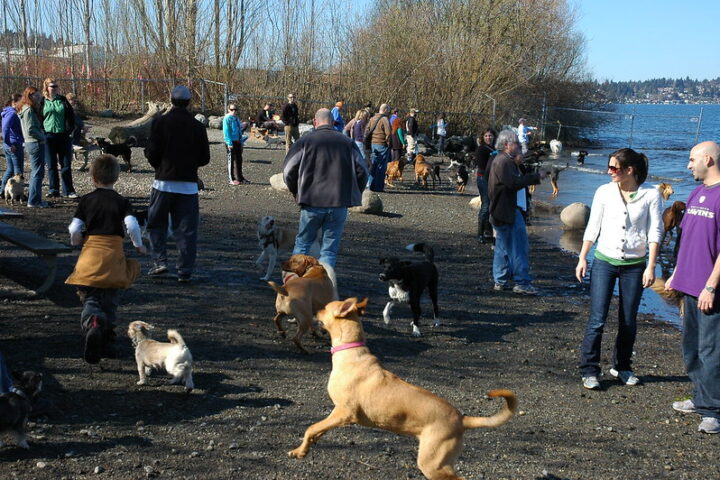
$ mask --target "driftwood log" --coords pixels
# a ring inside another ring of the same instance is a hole
[[[149,143],[151,123],[155,118],[168,112],[171,108],[170,104],[162,102],[147,102],[148,106],[148,110],[144,116],[129,123],[123,126],[116,126],[112,128],[108,136],[113,144],[125,143],[130,136],[135,137],[136,143],[132,146],[139,147],[147,147]]]

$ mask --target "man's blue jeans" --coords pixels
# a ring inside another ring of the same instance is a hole
[[[515,215],[515,222],[511,225],[494,225],[496,236],[493,264],[493,275],[495,283],[504,286],[512,279],[517,285],[530,286],[531,278],[529,274],[529,244],[524,219],[520,210],[516,208]]]
[[[68,134],[62,133],[48,133],[46,140],[45,157],[48,170],[49,184],[49,191],[52,195],[60,193],[59,186],[59,180],[61,181],[63,190],[62,194],[65,196],[75,192],[73,184],[71,165],[72,159],[72,147],[71,138]],[[58,177],[58,162],[60,165],[60,179]]]
[[[42,202],[42,185],[45,174],[45,144],[37,142],[26,142],[26,147],[31,167],[31,173],[28,194],[28,205],[40,205]]]
[[[151,252],[151,258],[156,265],[167,265],[166,241],[169,215],[172,226],[172,230],[178,252],[177,271],[179,277],[190,277],[194,270],[197,248],[197,237],[199,221],[199,199],[197,194],[183,194],[159,191],[153,188],[151,192],[148,214],[147,230],[150,236]]]
[[[367,185],[370,190],[376,192],[383,192],[387,165],[390,155],[390,151],[389,147],[383,144],[372,144],[371,150],[372,154],[371,157],[372,161],[369,173]]]
[[[13,387],[13,382],[8,369],[3,355],[0,352],[0,394],[5,394],[11,392]]]
[[[684,299],[684,314],[683,337],[682,341],[684,361],[688,375],[693,384],[693,402],[698,413],[704,417],[712,417],[720,419],[720,307],[716,301],[712,311],[706,314],[699,310],[697,304],[697,297],[686,295]]]
[[[22,144],[15,145],[15,152],[13,153],[7,144],[3,143],[3,149],[7,163],[7,167],[2,179],[0,187],[0,192],[4,192],[4,188],[7,181],[14,175],[23,175],[23,167],[24,157]]]
[[[347,216],[347,208],[342,207],[334,208],[301,207],[300,220],[293,254],[309,254],[311,247],[317,236],[318,230],[322,229],[322,241],[319,261],[331,265],[334,269]]]
[[[597,376],[600,372],[601,341],[616,280],[619,282],[619,304],[618,319],[619,323],[613,358],[613,366],[618,371],[631,370],[631,359],[636,336],[636,318],[643,289],[642,282],[642,276],[646,267],[645,263],[623,266],[614,266],[605,261],[595,258],[592,264],[590,280],[590,315],[584,339],[581,348],[580,369],[583,376]]]

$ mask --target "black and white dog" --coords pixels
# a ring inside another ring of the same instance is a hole
[[[427,288],[433,305],[434,317],[433,326],[440,326],[437,291],[439,278],[438,271],[434,263],[434,251],[430,246],[423,243],[409,244],[406,248],[411,251],[423,252],[425,259],[419,262],[401,261],[397,258],[381,258],[380,264],[385,265],[385,269],[379,276],[380,280],[389,283],[389,295],[391,300],[386,304],[383,313],[384,322],[389,325],[390,319],[390,313],[393,306],[403,303],[409,303],[413,314],[412,329],[412,336],[421,336],[418,322],[421,314],[420,299],[422,292]]]
[[[16,439],[17,445],[25,449],[29,449],[25,430],[29,415],[32,409],[32,403],[42,389],[42,374],[28,371],[22,373],[12,372],[14,387],[14,391],[6,394],[0,395],[0,433],[9,432],[13,433]],[[0,446],[4,445],[0,439]]]

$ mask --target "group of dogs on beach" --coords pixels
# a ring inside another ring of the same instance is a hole
[[[460,479],[453,467],[462,450],[464,432],[469,429],[498,427],[510,420],[517,409],[517,398],[511,390],[499,389],[488,392],[488,398],[502,398],[506,401],[498,412],[487,417],[465,415],[444,399],[422,388],[404,381],[385,369],[368,348],[361,318],[369,300],[356,298],[338,299],[335,275],[332,267],[321,264],[314,256],[295,254],[282,263],[283,283],[267,282],[276,293],[274,322],[280,336],[286,336],[281,320],[291,316],[298,327],[293,342],[301,352],[308,353],[301,343],[303,335],[309,332],[318,337],[317,325],[329,334],[333,359],[327,390],[335,406],[327,418],[307,427],[301,445],[287,453],[292,458],[304,458],[313,444],[330,429],[353,424],[384,429],[398,434],[415,436],[419,441],[417,465],[427,479]],[[383,312],[384,323],[389,323],[391,309],[398,304],[409,303],[412,313],[412,336],[419,336],[420,298],[424,291],[428,291],[433,307],[433,326],[439,325],[438,292],[439,275],[432,247],[424,243],[409,244],[407,249],[424,255],[421,260],[403,260],[394,257],[381,259],[382,270],[378,279],[388,284],[390,298]],[[182,384],[188,393],[193,389],[192,356],[181,335],[174,328],[167,331],[168,342],[159,342],[151,338],[152,325],[142,321],[130,322],[127,334],[134,348],[139,385],[145,385],[152,370],[166,370],[172,377],[170,384]],[[29,448],[24,434],[32,403],[42,389],[42,375],[30,371],[14,375],[16,392],[0,396],[0,432],[13,432],[20,447]],[[294,237],[290,229],[283,227],[271,216],[264,216],[258,224],[258,240],[261,251],[258,266],[267,259],[270,273],[274,270],[279,252],[290,251]]]

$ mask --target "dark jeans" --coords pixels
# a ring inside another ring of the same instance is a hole
[[[0,394],[10,393],[13,386],[13,382],[8,369],[3,355],[0,352]]]
[[[600,372],[601,341],[615,284],[619,281],[619,294],[618,329],[613,357],[613,365],[616,370],[631,370],[631,359],[637,331],[636,318],[643,289],[642,282],[642,275],[646,267],[645,263],[626,266],[614,266],[605,261],[595,258],[592,264],[590,282],[590,294],[591,298],[590,315],[584,339],[581,348],[580,369],[583,376],[597,376]]]
[[[477,185],[482,204],[478,214],[479,225],[483,225],[489,222],[489,213],[490,201],[488,189],[488,185],[487,181],[484,176],[480,176],[476,176],[477,180]]]
[[[227,149],[228,169],[229,182],[244,180],[242,169],[243,159],[243,147],[240,141],[233,142],[233,149]]]
[[[10,178],[16,175],[24,175],[24,155],[23,144],[16,144],[14,154],[11,150],[9,146],[3,143],[3,149],[5,156],[7,167],[2,179],[0,187],[0,192],[4,193],[5,184]]]
[[[710,313],[704,313],[697,308],[697,297],[686,295],[684,299],[684,319],[682,344],[684,361],[688,375],[693,384],[693,402],[698,413],[705,417],[712,417],[720,419],[720,307],[717,301]]]
[[[438,135],[438,140],[437,144],[438,154],[443,155],[444,155],[445,138],[447,137],[441,135],[439,137]]]
[[[106,329],[111,329],[116,325],[117,317],[117,310],[119,306],[119,293],[118,289],[88,287],[84,286],[79,286],[78,291],[83,302],[83,309],[81,315],[81,327],[84,331],[88,329],[90,325],[90,319],[94,314],[104,321]]]
[[[31,171],[28,193],[28,205],[42,205],[42,185],[45,174],[45,156],[46,144],[37,142],[29,142],[25,144],[29,159],[30,159]]]
[[[58,162],[60,165],[60,179],[62,183],[62,193],[65,197],[71,193],[75,193],[73,183],[71,167],[72,157],[72,149],[71,138],[68,134],[60,133],[47,133],[45,152],[45,159],[48,170],[49,194],[60,194],[58,176]]]
[[[178,251],[177,270],[178,276],[189,276],[193,273],[196,256],[197,240],[197,233],[199,221],[199,202],[197,194],[192,195],[164,192],[152,189],[148,211],[148,221],[147,230],[150,236],[151,250],[151,258],[155,264],[167,265],[166,245],[169,214]]]

